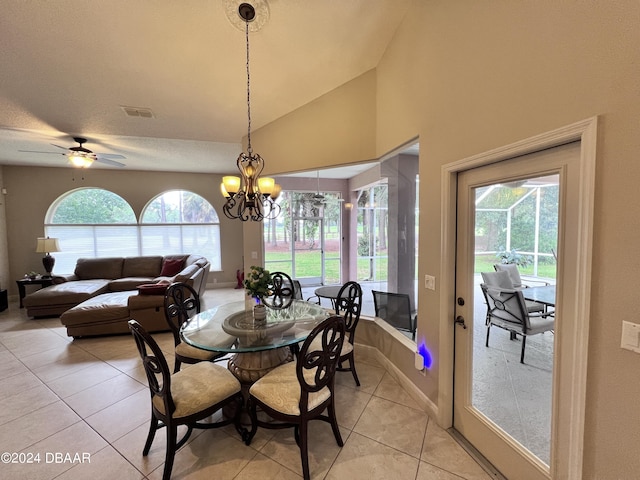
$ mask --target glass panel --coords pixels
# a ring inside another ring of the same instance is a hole
[[[545,283],[555,284],[555,260],[551,250],[556,251],[558,224],[558,175],[550,177],[530,179],[503,185],[497,184],[475,189],[476,200],[475,221],[475,266],[472,401],[473,405],[493,422],[545,462],[550,463],[551,398],[554,351],[554,334],[550,331],[526,337],[525,364],[520,363],[523,341],[522,335],[494,325],[488,330],[486,324],[488,311],[487,301],[481,290],[481,272],[493,272],[495,263],[516,263],[521,275],[532,274],[536,265],[536,278],[529,279],[529,285],[539,286]],[[549,313],[554,307],[539,305],[541,311],[535,314],[539,322],[543,311]],[[533,310],[536,304],[529,304]],[[532,291],[530,287],[523,290]]]
[[[294,257],[295,259],[293,276],[302,282],[308,284],[317,284],[321,283],[323,267],[322,262],[322,220],[318,218],[298,218],[293,221]]]
[[[53,203],[47,215],[46,223],[55,224],[132,224],[138,223],[133,210],[123,198],[112,192],[106,190],[94,188],[83,188],[63,196]]]
[[[68,225],[62,226],[50,225],[45,228],[45,235],[59,239],[60,251],[53,254],[56,261],[54,268],[54,273],[59,275],[73,273],[78,258],[86,258],[124,256],[138,256],[138,237],[137,226],[124,226]]]
[[[176,190],[174,191],[166,192],[152,200],[145,208],[142,217],[141,223],[218,223],[219,219],[217,213],[211,204],[205,199],[199,195],[188,191]]]
[[[291,192],[282,192],[280,196],[277,200],[281,208],[281,212],[276,219],[264,220],[264,238],[265,260],[265,267],[271,271],[282,271],[292,276],[291,226]]]

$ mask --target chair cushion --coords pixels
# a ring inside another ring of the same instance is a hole
[[[299,405],[301,393],[301,388],[296,373],[296,362],[290,362],[276,368],[267,374],[252,385],[250,389],[250,394],[254,397],[275,410],[287,415],[300,416],[300,410]],[[308,409],[312,410],[320,405],[329,398],[331,394],[329,388],[326,387],[319,391],[309,393]],[[314,371],[305,369],[304,374],[310,383],[313,383]]]
[[[484,282],[487,286],[498,287],[504,289],[513,289],[514,285],[510,276],[507,271],[501,270],[503,271],[489,272],[481,272],[482,277]]]
[[[222,401],[240,391],[241,387],[239,382],[227,368],[207,362],[201,362],[171,375],[171,393],[176,409],[173,414],[173,418],[179,418],[186,417],[204,410]],[[155,408],[164,415],[164,404],[159,396],[155,396],[152,401]]]
[[[516,264],[495,264],[494,269],[498,272],[507,272],[512,282],[513,286],[518,287],[522,286],[522,282],[520,274],[518,268]]]
[[[176,355],[187,358],[191,358],[199,360],[210,360],[215,357],[218,353],[211,352],[203,349],[197,348],[183,342],[181,342],[176,346],[175,351]]]
[[[545,317],[529,317],[530,325],[530,329],[526,333],[528,335],[532,335],[549,331],[554,329],[554,325],[555,321],[553,317],[549,316]]]

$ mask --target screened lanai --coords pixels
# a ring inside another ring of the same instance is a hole
[[[493,263],[517,263],[522,273],[552,279],[556,278],[556,259],[558,232],[558,174],[504,184],[495,184],[476,189],[476,213],[475,236],[476,272],[493,270]]]

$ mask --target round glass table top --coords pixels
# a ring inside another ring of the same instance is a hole
[[[209,309],[194,316],[182,326],[180,334],[184,342],[195,347],[214,352],[252,352],[283,347],[304,341],[314,327],[328,317],[328,312],[317,304],[295,299],[289,308],[281,309],[267,308],[267,317],[264,323],[254,323],[252,309],[243,302],[233,302]]]

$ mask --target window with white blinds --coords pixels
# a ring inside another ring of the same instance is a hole
[[[94,188],[82,188],[67,193],[59,198],[50,206],[45,222],[45,235],[54,238],[58,238],[61,251],[53,253],[56,259],[54,273],[59,275],[73,273],[78,258],[100,258],[117,256],[162,255],[186,253],[203,255],[210,261],[212,271],[221,269],[220,252],[220,235],[218,217],[212,206],[201,196],[185,191],[174,191],[163,193],[151,201],[143,211],[141,224],[137,222],[133,209],[122,197],[106,190]]]

